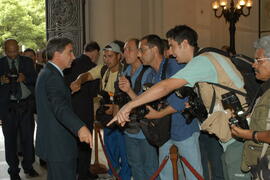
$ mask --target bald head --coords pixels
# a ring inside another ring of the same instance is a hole
[[[5,54],[11,59],[15,59],[19,54],[19,49],[18,42],[16,40],[12,39],[9,39],[4,42],[4,46]]]

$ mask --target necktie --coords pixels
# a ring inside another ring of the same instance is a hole
[[[10,76],[11,92],[11,94],[17,99],[15,100],[20,100],[22,96],[22,93],[20,83],[17,82],[18,74],[18,72],[15,64],[15,60],[12,60],[10,72],[9,76]]]

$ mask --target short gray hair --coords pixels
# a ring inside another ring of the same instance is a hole
[[[265,53],[265,56],[270,57],[270,35],[266,36],[265,36],[259,39],[254,43],[254,47],[257,49],[261,49],[260,48],[264,49]]]

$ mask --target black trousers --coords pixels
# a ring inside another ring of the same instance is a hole
[[[22,146],[23,157],[22,166],[24,170],[30,170],[35,159],[34,152],[33,136],[34,134],[34,126],[35,126],[33,114],[33,100],[30,98],[28,98],[19,102],[12,101],[9,105],[8,112],[5,117],[4,115],[2,128],[5,140],[5,152],[6,160],[9,166],[9,174],[16,174],[20,171],[18,167],[19,161],[17,154],[17,134],[20,133],[21,142]]]
[[[76,159],[72,159],[70,160],[69,160],[61,162],[56,162],[48,160],[47,163],[47,167],[48,171],[47,180],[76,180]]]
[[[78,170],[78,174],[81,178],[85,178],[89,176],[90,172],[89,170],[90,166],[91,158],[91,153],[92,151],[89,145],[85,143],[78,142]]]
[[[201,132],[199,139],[200,148],[201,152],[201,156],[203,169],[203,174],[205,179],[219,180],[223,180],[225,179],[224,177],[222,163],[221,157],[223,153],[223,149],[219,142],[218,141],[217,137],[215,135],[211,135],[206,132]],[[210,163],[210,166],[211,170],[209,171],[208,167],[208,163]],[[211,174],[208,173],[211,172]]]

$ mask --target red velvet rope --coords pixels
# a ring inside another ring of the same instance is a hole
[[[114,175],[118,180],[121,180],[120,176],[117,173],[113,167],[108,157],[108,155],[106,149],[102,140],[102,138],[99,130],[97,130],[99,136],[100,142],[102,146],[105,156],[107,160],[108,164]],[[199,180],[204,180],[204,179],[191,165],[184,157],[180,156],[180,160],[184,163],[194,176]],[[162,171],[169,159],[169,155],[165,156],[162,162],[157,170],[150,179],[151,180],[155,180],[160,173]]]
[[[150,179],[151,180],[155,180],[165,166],[169,158],[168,154],[167,156],[165,156],[161,164],[157,170]]]
[[[180,160],[185,164],[194,176],[199,180],[204,180],[204,179],[191,165],[186,159],[187,158],[181,157],[183,156],[180,156]]]
[[[102,148],[104,152],[105,156],[109,166],[112,171],[113,175],[119,180],[121,180],[121,178],[116,171],[112,165],[109,159],[106,149],[106,147],[105,147],[103,142],[102,139],[99,129],[98,128],[97,132],[99,136],[100,142],[102,146]]]

